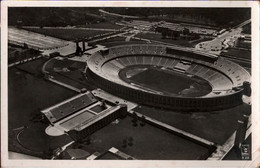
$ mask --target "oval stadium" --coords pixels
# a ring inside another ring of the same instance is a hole
[[[250,81],[250,74],[244,68],[233,62],[221,57],[196,51],[186,48],[161,45],[139,44],[127,45],[118,46],[94,53],[87,62],[86,74],[90,78],[101,88],[120,97],[143,104],[164,108],[168,108],[180,111],[206,111],[219,110],[236,106],[242,103],[243,84]]]

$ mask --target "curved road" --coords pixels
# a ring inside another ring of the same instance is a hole
[[[250,18],[249,20],[245,21],[242,23],[236,26],[229,31],[225,31],[224,33],[218,36],[214,39],[210,41],[202,42],[196,45],[195,47],[197,50],[201,50],[205,52],[209,52],[218,55],[220,54],[222,50],[227,48],[230,46],[234,45],[235,41],[240,37],[242,31],[242,27],[251,22]]]

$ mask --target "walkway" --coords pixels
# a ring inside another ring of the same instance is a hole
[[[43,55],[38,55],[40,56],[37,56],[29,58],[22,60],[12,63],[8,64],[8,67],[10,67],[24,63],[35,60],[36,59],[43,57],[41,56]]]

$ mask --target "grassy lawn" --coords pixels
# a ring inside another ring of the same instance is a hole
[[[57,60],[53,59],[52,61],[48,62],[47,66],[45,67],[48,72],[54,77],[54,79],[74,87],[78,89],[82,89],[85,88],[89,90],[92,90],[96,88],[91,85],[81,73],[84,69],[86,65],[86,63],[73,61],[69,60]],[[64,68],[68,69],[68,71],[63,71]]]
[[[36,50],[30,49],[25,49],[21,47],[15,46],[9,46],[8,49],[8,62],[9,64],[12,63],[24,60],[26,59],[35,57],[40,55],[41,52]],[[17,50],[17,54],[16,52]],[[14,52],[16,53],[13,53]]]
[[[27,63],[21,64],[15,67],[18,69],[33,75],[36,76],[41,76],[42,74],[42,72],[41,72],[43,64],[49,59],[45,58],[42,57],[42,58],[37,59],[33,61]]]
[[[125,41],[126,37],[116,36],[118,37],[109,38],[111,39],[102,40],[101,43],[107,43],[108,41],[108,43],[111,42]]]
[[[211,112],[184,113],[176,111],[158,109],[144,106],[135,108],[134,111],[141,113],[155,119],[168,124],[175,127],[193,134],[219,144],[223,144],[233,133],[237,128],[237,120],[241,119],[244,114],[248,115],[251,111],[251,106],[243,104],[236,107],[224,110]],[[185,125],[184,123],[185,120]]]
[[[190,41],[186,40],[182,40],[178,39],[179,40],[167,39],[162,39],[162,38],[161,34],[157,34],[145,33],[140,33],[135,36],[137,37],[146,39],[153,40],[163,42],[172,44],[177,45],[188,47],[192,47],[193,45],[188,42]]]
[[[205,80],[195,77],[189,77],[185,75],[181,75],[172,71],[170,74],[169,71],[164,71],[158,68],[153,68],[149,67],[148,69],[132,76],[129,78],[121,77],[129,83],[134,83],[141,86],[145,88],[148,88],[157,91],[162,92],[166,95],[177,95],[181,94],[184,96],[193,97],[202,96],[209,93],[212,89],[211,88]],[[192,85],[193,89],[190,89]],[[159,59],[158,57],[158,61],[160,61]],[[153,59],[156,60],[156,58]]]
[[[41,114],[40,111],[44,109],[60,102],[73,96],[77,94],[76,92],[70,90],[45,80],[40,76],[41,72],[41,68],[44,63],[46,59],[42,58],[31,62],[19,65],[20,66],[9,68],[8,71],[8,140],[9,141],[8,148],[10,151],[14,151],[20,153],[28,154],[33,156],[44,157],[43,151],[48,151],[48,149],[55,149],[66,144],[72,140],[66,135],[58,137],[50,137],[45,133],[45,129],[48,125],[44,123],[37,122]],[[17,142],[16,136],[19,130],[15,131],[12,130],[16,128],[26,126],[28,127],[19,135],[20,143]],[[31,121],[35,119],[36,121]]]
[[[251,42],[249,43],[242,41],[238,41],[236,45],[236,47],[247,49],[251,49]]]
[[[127,41],[125,41],[126,37],[122,37],[118,36],[117,37],[108,39],[106,40],[104,40],[98,43],[98,44],[103,45],[107,47],[110,47],[120,45],[126,45],[130,44],[128,45],[135,44],[147,44],[145,43],[147,42],[136,39],[131,38],[130,41],[125,42]]]
[[[103,31],[91,30],[73,29],[54,29],[56,28],[51,29],[47,28],[49,29],[31,28],[27,28],[26,30],[42,34],[49,36],[55,37],[60,39],[72,41],[77,39],[80,38],[84,38],[91,37],[97,35],[106,34],[104,33],[108,33],[111,31]]]
[[[192,142],[172,134],[148,124],[141,126],[139,121],[134,125],[131,117],[126,117],[125,119],[119,120],[119,124],[110,124],[91,135],[90,140],[91,143],[88,145],[82,145],[81,149],[86,151],[90,153],[96,152],[103,153],[109,149],[109,148],[114,147],[125,153],[138,159],[144,159],[161,160],[168,159],[166,160],[191,159],[197,159],[200,155],[205,153],[208,149]],[[124,140],[128,141],[131,137],[132,143],[125,146],[123,144]]]
[[[95,28],[110,29],[119,29],[123,27],[123,26],[118,25],[107,22],[102,22],[100,23],[94,24],[90,24],[82,26],[82,27],[87,28]]]
[[[248,60],[251,60],[251,51],[249,50],[243,50],[235,48],[231,48],[226,52],[222,52],[221,54],[225,56],[225,55],[233,57],[240,58]]]
[[[103,42],[99,44],[102,45],[103,45],[107,47],[111,47],[120,45],[124,45],[139,44],[146,44],[146,42],[142,41],[128,41],[130,42],[122,41],[116,41],[112,42]]]
[[[41,73],[36,71],[40,71],[41,62],[38,60],[34,61],[24,64],[18,69],[14,67],[8,70],[8,114],[9,118],[8,122],[9,129],[11,129],[25,125],[28,125],[31,118],[36,115],[39,115],[41,110],[55,104],[76,94],[76,93],[72,91],[60,86],[47,81],[42,78],[36,76]]]

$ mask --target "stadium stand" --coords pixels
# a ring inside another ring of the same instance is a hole
[[[83,139],[87,137],[96,131],[105,126],[113,121],[118,118],[122,118],[126,117],[127,113],[127,109],[126,105],[116,104],[107,104],[98,100],[91,92],[84,92],[80,94],[62,102],[41,111],[49,122],[50,126],[46,128],[46,134],[53,136],[58,136],[66,133],[75,141]],[[58,134],[56,133],[58,129]]]
[[[176,47],[170,47],[162,45],[155,45],[140,44],[136,45],[130,45],[111,47],[105,57],[99,52],[93,54],[88,61],[88,68],[86,73],[102,87],[106,90],[134,101],[140,101],[147,105],[149,99],[150,103],[166,106],[170,105],[174,108],[187,110],[194,109],[194,105],[183,107],[184,104],[190,99],[201,108],[207,111],[208,110],[217,109],[234,106],[242,102],[242,98],[243,82],[250,82],[250,74],[240,66],[226,59],[209,54],[198,52],[191,49]],[[155,66],[165,70],[172,71],[198,77],[208,82],[212,88],[212,91],[205,95],[200,96],[190,97],[189,94],[181,95],[172,94],[167,96],[153,89],[127,82],[119,76],[119,73],[126,68],[132,66]],[[203,106],[204,101],[211,101],[212,106]],[[228,99],[233,99],[226,101],[224,104],[222,101]]]
[[[46,116],[50,122],[52,124],[53,124],[66,117],[96,102],[97,102],[97,100],[92,94],[88,93],[88,94],[77,95],[77,96],[67,100],[59,104],[56,104],[56,105],[42,111]]]

